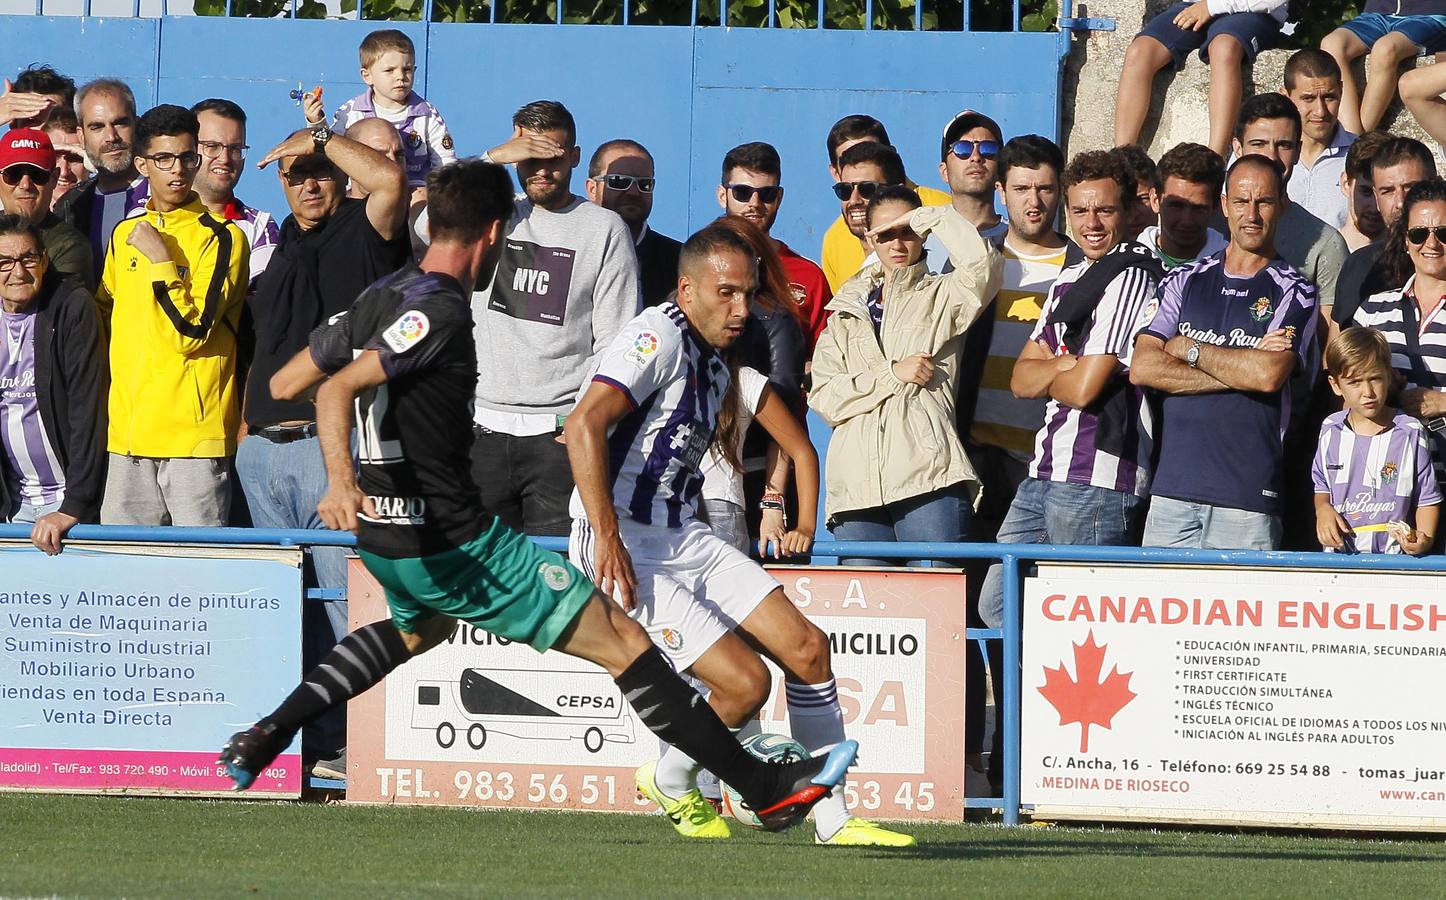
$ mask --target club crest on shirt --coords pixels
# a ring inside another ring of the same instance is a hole
[[[790,282],[788,286],[795,299],[796,304],[801,306],[805,304],[807,300],[807,291],[804,285],[794,282]]]
[[[448,151],[452,151],[454,148],[453,140],[450,133],[444,133],[440,143],[441,149]]]
[[[416,310],[409,310],[383,332],[383,340],[395,353],[403,353],[423,339],[430,330],[429,320],[423,312]]]
[[[414,132],[404,134],[408,142],[412,149],[416,149],[420,147],[422,143],[422,136],[419,134]]]
[[[632,346],[624,355],[624,359],[631,363],[640,369],[646,366],[660,345],[659,335],[650,330],[645,330],[638,333],[633,342]]]
[[[1263,322],[1269,319],[1273,312],[1273,307],[1270,298],[1266,296],[1261,296],[1251,305],[1251,315],[1253,320],[1257,322]]]
[[[1382,468],[1380,474],[1381,479],[1383,483],[1394,483],[1397,479],[1399,472],[1397,465],[1393,462],[1386,462]]]

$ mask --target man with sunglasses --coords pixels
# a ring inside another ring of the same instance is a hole
[[[995,198],[998,181],[998,159],[1003,146],[1002,132],[994,119],[973,110],[964,110],[955,116],[944,129],[941,144],[940,176],[950,190],[952,208],[976,228],[982,237],[1001,248],[1009,226],[995,210]]]
[[[76,277],[89,291],[95,288],[94,270],[90,247],[84,236],[53,213],[49,207],[55,179],[55,153],[47,135],[39,129],[12,129],[0,138],[0,209],[7,213],[24,217],[39,229],[48,257],[50,269],[62,275]]]
[[[591,158],[586,188],[588,199],[597,205],[617,213],[632,234],[637,259],[644,307],[653,307],[662,304],[676,287],[682,243],[651,229],[647,221],[652,211],[656,181],[654,158],[643,145],[628,139],[615,139],[600,145]]]
[[[841,269],[837,257],[833,267],[824,269],[831,285],[836,291],[868,263],[870,253],[865,244],[868,227],[868,204],[880,187],[888,185],[906,185],[908,181],[902,160],[894,147],[877,142],[865,140],[854,143],[840,154],[836,169],[838,179],[832,189],[841,204],[841,220],[860,249],[859,264],[851,270]],[[825,236],[825,266],[828,267],[829,240]]]
[[[234,453],[237,418],[235,391],[236,337],[247,285],[249,247],[238,227],[211,215],[192,188],[200,163],[196,116],[182,106],[160,105],[137,121],[134,145],[137,170],[148,181],[150,197],[141,213],[117,224],[106,254],[97,301],[110,332],[109,459],[101,516],[103,524],[222,526],[230,506],[230,456]]]
[[[254,284],[269,263],[279,238],[279,228],[270,213],[249,207],[236,196],[235,189],[242,175],[246,154],[246,114],[240,106],[228,99],[210,98],[193,105],[190,110],[197,116],[199,127],[198,148],[204,162],[197,173],[194,186],[202,201],[211,212],[228,221],[234,222],[247,238],[250,249],[250,284]]]
[[[69,191],[53,209],[59,217],[87,236],[91,246],[94,264],[94,278],[98,280],[109,242],[117,224],[143,207],[149,195],[149,181],[139,173],[134,161],[133,141],[136,124],[136,107],[133,93],[126,83],[112,79],[98,79],[82,86],[76,93],[75,104],[86,155],[95,168],[96,177]]]
[[[769,235],[778,251],[793,297],[780,299],[793,301],[801,307],[807,327],[807,338],[810,351],[827,321],[826,305],[833,296],[822,269],[814,262],[798,254],[770,233],[780,211],[784,193],[781,183],[781,159],[775,147],[763,142],[751,142],[734,147],[723,158],[721,182],[717,190],[718,201],[727,214],[744,218]]]
[[[307,345],[311,331],[346,310],[371,283],[402,268],[412,251],[406,231],[407,182],[401,165],[348,136],[333,133],[323,124],[296,131],[259,161],[259,169],[276,162],[279,181],[291,212],[282,224],[275,251],[248,298],[254,350],[246,376],[243,410],[246,433],[236,452],[236,470],[254,525],[269,528],[324,528],[316,507],[328,488],[313,404],[274,398],[270,385],[273,375]],[[303,754],[309,760],[319,760],[311,770],[324,777],[344,775],[345,720],[343,710],[329,713],[303,731]],[[346,600],[330,600],[307,607],[325,620],[309,620],[304,627],[303,662],[311,666],[349,632]],[[314,586],[338,591],[346,586],[345,553],[339,548],[312,548]],[[324,123],[327,118],[319,96],[308,95],[302,107],[307,120]],[[348,180],[366,189],[366,199],[345,198]],[[232,135],[223,141],[244,143],[244,136]]]

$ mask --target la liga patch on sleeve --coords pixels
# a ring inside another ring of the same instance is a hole
[[[430,323],[424,312],[412,310],[405,313],[382,333],[382,337],[387,346],[394,352],[400,354],[405,352],[425,338],[430,329]]]

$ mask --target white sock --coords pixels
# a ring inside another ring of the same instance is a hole
[[[792,736],[814,756],[828,751],[845,739],[842,712],[838,702],[836,683],[831,679],[824,683],[813,685],[786,682],[786,693]],[[850,815],[844,801],[843,791],[835,790],[816,804],[813,810],[816,832],[821,839],[831,838],[847,821]]]

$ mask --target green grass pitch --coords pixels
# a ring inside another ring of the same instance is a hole
[[[733,840],[705,845],[686,843],[659,817],[277,803],[0,794],[0,897],[233,897],[376,898],[527,897],[886,897],[897,900],[931,897],[1221,897],[1440,896],[1446,848],[1437,838],[1382,840],[1168,830],[1065,827],[1011,829],[985,825],[917,826],[918,848],[893,852],[813,847],[810,827],[779,836],[734,829]]]

